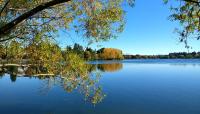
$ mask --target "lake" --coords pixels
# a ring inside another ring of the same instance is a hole
[[[169,60],[160,59],[156,60],[144,60],[139,60],[108,61],[94,61],[88,63],[94,66],[94,69],[91,73],[91,75],[101,75],[99,76],[95,76],[93,89],[86,89],[91,87],[82,83],[78,83],[76,87],[73,83],[63,83],[63,80],[58,77],[54,78],[41,78],[26,76],[14,77],[7,73],[2,73],[0,76],[0,114],[200,114],[200,60],[196,59],[184,60],[185,59]]]

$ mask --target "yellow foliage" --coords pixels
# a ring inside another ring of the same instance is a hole
[[[112,72],[118,71],[123,68],[123,65],[120,63],[114,63],[112,64],[100,64],[98,65],[98,69],[99,69],[103,71]]]
[[[103,48],[99,55],[100,59],[112,60],[113,59],[123,59],[123,55],[121,50],[112,48]]]

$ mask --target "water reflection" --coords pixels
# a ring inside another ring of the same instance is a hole
[[[69,64],[58,70],[58,69],[52,70],[50,71],[54,73],[53,74],[49,73],[49,69],[40,65],[19,66],[12,65],[8,66],[1,66],[0,69],[0,75],[2,78],[5,74],[9,74],[11,82],[16,82],[18,76],[28,77],[33,78],[37,78],[43,81],[43,83],[40,89],[40,93],[43,94],[47,94],[53,87],[58,85],[64,89],[67,93],[72,93],[75,89],[85,96],[85,100],[92,103],[92,104],[96,104],[100,102],[104,99],[105,95],[99,82],[101,75],[98,71],[109,72],[113,72],[121,70],[124,66],[120,63],[112,63],[110,64],[98,64],[94,65],[90,64],[78,64],[76,67],[76,64],[69,65]]]
[[[0,78],[4,76],[5,74],[5,72],[4,72],[2,67],[0,67]]]
[[[45,68],[39,67],[31,67],[27,68],[18,67],[17,70],[14,68],[0,68],[0,76],[11,76],[7,73],[17,74],[17,76],[27,76],[31,78],[39,78],[41,81],[25,78],[17,78],[13,85],[8,81],[9,77],[5,77],[0,80],[0,89],[4,92],[0,92],[1,104],[0,114],[10,114],[7,112],[18,113],[24,113],[26,114],[31,112],[36,114],[40,113],[44,114],[48,113],[57,114],[76,114],[80,113],[89,114],[103,114],[107,113],[112,114],[149,114],[147,113],[156,114],[168,114],[172,113],[181,114],[185,113],[190,114],[199,113],[200,101],[200,76],[199,78],[200,70],[199,63],[193,62],[195,65],[188,63],[187,65],[176,61],[168,63],[164,61],[160,63],[156,62],[142,62],[143,60],[139,62],[134,62],[127,63],[123,63],[123,65],[109,64],[86,65],[72,66],[66,66],[60,73],[63,75],[51,76],[46,76],[42,75],[38,76],[35,74],[42,73],[46,73]],[[97,71],[120,71],[121,72],[113,73],[103,73],[100,75]],[[94,107],[90,103],[96,104],[102,101],[104,102]],[[108,95],[105,99],[105,92]],[[13,70],[12,72],[6,69]],[[88,77],[88,73],[91,75]],[[39,93],[38,90],[38,85],[39,87]],[[84,98],[86,102],[83,101]]]
[[[43,81],[43,83],[40,89],[40,93],[45,94],[47,94],[51,88],[58,85],[64,89],[67,93],[72,93],[75,89],[85,96],[85,100],[93,104],[96,104],[100,102],[104,99],[105,95],[103,92],[102,88],[99,84],[99,81],[101,76],[94,68],[94,67],[95,66],[83,64],[85,65],[79,67],[79,68],[68,65],[64,69],[60,70],[60,75],[54,75],[56,76],[49,75],[47,71],[44,67],[40,66],[25,66],[27,67],[21,66],[4,66],[0,67],[0,76],[2,77],[6,75],[4,74],[9,74],[11,82],[16,82],[17,80],[17,76],[29,77],[32,78],[34,77],[39,79]]]
[[[173,63],[175,64],[170,64],[168,65],[175,66],[184,66],[184,67],[188,66],[199,67],[200,65],[199,63],[189,63],[191,64],[187,63],[189,64],[183,63],[175,63],[177,64]]]
[[[97,67],[98,69],[104,72],[115,72],[121,70],[123,68],[123,64],[121,63],[113,63],[109,64],[98,64]]]

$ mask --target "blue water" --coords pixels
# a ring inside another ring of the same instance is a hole
[[[135,60],[113,61],[101,61],[89,62],[92,64],[102,64],[100,71],[101,75],[98,85],[102,87],[102,91],[106,96],[100,103],[94,104],[85,99],[84,95],[81,93],[79,88],[74,89],[72,92],[66,92],[61,85],[53,81],[52,82],[46,79],[42,79],[25,77],[17,77],[16,81],[14,82],[10,80],[10,76],[6,73],[0,80],[0,114],[200,114],[200,60],[164,60],[160,59],[158,60]]]

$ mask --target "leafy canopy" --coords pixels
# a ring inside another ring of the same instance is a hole
[[[87,38],[90,43],[100,41],[105,41],[116,37],[118,33],[122,32],[124,28],[125,20],[125,12],[123,8],[124,4],[128,4],[133,7],[134,0],[0,0],[0,42],[9,41],[13,39],[21,40],[25,41],[30,42],[34,39],[39,36],[40,40],[43,40],[47,38],[52,40],[56,37],[59,30],[62,30],[66,32],[73,30],[80,34],[85,38]],[[188,49],[187,40],[190,36],[200,40],[199,30],[200,31],[200,0],[162,0],[166,3],[172,1],[171,5],[172,14],[169,18],[173,21],[178,21],[182,26],[176,29],[180,36],[180,41],[185,43]]]
[[[55,38],[59,30],[63,30],[65,31],[74,30],[78,33],[82,35],[86,38],[91,42],[98,41],[104,41],[114,37],[119,33],[123,31],[125,20],[124,21],[125,12],[122,7],[125,3],[133,6],[134,0],[0,0],[0,42],[1,42],[13,39],[31,41],[39,35],[41,40],[48,38],[52,39]],[[45,5],[50,5],[44,8]],[[27,15],[31,13],[32,15]]]
[[[171,1],[173,0],[164,0],[165,3],[171,2],[173,3],[170,4],[174,4],[171,7],[172,15],[171,13],[170,19],[173,21],[178,21],[181,25],[182,26],[175,30],[179,33],[180,37],[180,41],[185,43],[186,44],[186,48],[191,48],[188,45],[188,38],[194,38],[198,40],[200,39],[200,1],[198,0],[176,0],[176,2],[173,2]]]

